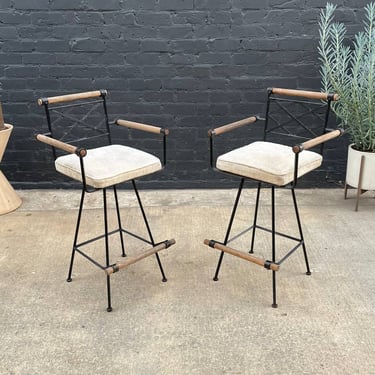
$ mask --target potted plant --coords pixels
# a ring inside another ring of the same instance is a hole
[[[321,66],[322,87],[325,92],[337,93],[340,99],[331,106],[349,136],[351,143],[348,148],[348,158],[346,175],[345,198],[348,185],[357,188],[357,211],[359,194],[366,190],[375,190],[375,3],[373,2],[365,6],[365,18],[363,24],[363,31],[357,33],[349,46],[346,42],[346,26],[342,23],[334,22],[333,18],[336,6],[330,3],[321,11],[319,26],[320,38],[318,51],[320,56]]]
[[[16,193],[2,172],[0,170],[0,215],[7,213],[14,210],[20,206],[21,200]],[[9,124],[5,124],[4,122],[1,104],[0,102],[0,163],[1,161],[11,133],[13,129],[13,126]]]

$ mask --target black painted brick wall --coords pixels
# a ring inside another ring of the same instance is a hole
[[[207,129],[251,115],[264,113],[265,89],[270,86],[281,86],[294,88],[319,89],[320,85],[317,50],[318,28],[317,22],[320,9],[325,6],[325,0],[105,0],[0,0],[0,99],[7,122],[14,124],[15,129],[0,167],[16,188],[64,187],[66,180],[55,173],[49,149],[33,140],[33,133],[47,130],[43,110],[35,104],[38,97],[104,88],[109,90],[109,109],[111,118],[121,117],[170,128],[171,133],[168,144],[168,165],[163,172],[148,178],[142,185],[146,187],[183,188],[228,187],[235,185],[227,176],[214,173],[209,168]],[[305,184],[309,186],[336,186],[344,177],[347,139],[343,139],[328,150],[325,168],[308,179]],[[362,0],[332,0],[339,6],[337,19],[347,21],[349,35],[358,29],[363,7],[367,2]],[[226,138],[224,146],[231,146],[251,135],[240,133]],[[150,147],[155,153],[158,145],[147,138],[139,138],[136,145]]]

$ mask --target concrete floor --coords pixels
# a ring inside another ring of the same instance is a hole
[[[18,210],[0,217],[0,327],[1,331],[0,374],[259,374],[375,374],[375,300],[374,247],[375,199],[367,192],[361,199],[359,212],[354,212],[354,199],[343,200],[343,190],[318,190],[297,191],[312,273],[306,277],[302,252],[295,253],[282,265],[278,275],[278,309],[271,308],[271,273],[263,268],[228,255],[224,257],[219,282],[211,281],[220,252],[203,245],[204,238],[222,240],[235,194],[234,190],[141,191],[156,241],[174,237],[178,244],[159,254],[169,281],[163,284],[154,257],[150,257],[112,276],[113,312],[106,313],[105,275],[77,254],[72,283],[66,283],[79,191],[18,191],[24,203]],[[124,209],[123,223],[143,234],[144,230],[133,196],[125,190],[121,195],[121,205]],[[91,195],[82,236],[102,230],[102,215],[99,209],[100,195]],[[293,211],[289,197],[284,190],[276,195],[280,202],[278,212],[280,230],[294,232]],[[242,231],[253,209],[254,190],[245,190],[233,232]],[[269,236],[259,235],[256,251],[259,256],[270,258]],[[230,244],[234,248],[245,249],[249,239],[247,235]],[[260,216],[265,219],[270,210],[268,193]],[[129,254],[139,249],[133,240],[129,240]],[[114,261],[120,258],[116,241],[113,253]]]

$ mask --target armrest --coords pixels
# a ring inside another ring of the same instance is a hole
[[[251,116],[251,117],[246,118],[235,122],[218,127],[214,129],[210,129],[207,134],[211,137],[215,135],[219,135],[233,130],[252,123],[256,122],[259,118],[255,116]]]
[[[331,99],[329,100],[337,101],[339,98],[337,94],[332,94],[321,92],[310,91],[302,90],[291,89],[277,88],[270,88],[268,89],[269,93],[285,96],[303,97],[304,98],[311,99],[326,100]]]
[[[341,129],[337,129],[327,133],[309,140],[297,145],[293,146],[293,150],[296,154],[304,150],[307,150],[318,145],[330,140],[339,137],[345,132]]]
[[[118,125],[147,132],[158,134],[162,134],[167,135],[169,134],[169,130],[165,128],[161,128],[156,126],[144,124],[126,120],[120,119],[118,119],[114,122]]]
[[[70,94],[64,95],[38,99],[38,105],[40,106],[44,104],[53,104],[67,102],[84,99],[93,98],[107,95],[107,91],[105,90],[97,90],[95,91],[85,92]]]
[[[115,124],[129,128],[147,132],[157,134],[162,134],[163,136],[163,165],[166,165],[166,137],[169,133],[169,129],[165,128],[158,127],[153,125],[149,125],[121,119],[116,119]]]
[[[87,150],[83,148],[79,148],[61,141],[55,139],[46,135],[42,134],[38,134],[35,137],[38,141],[42,142],[51,146],[59,149],[68,153],[75,154],[80,157],[85,157],[87,153]]]

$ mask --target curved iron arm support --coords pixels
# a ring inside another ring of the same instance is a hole
[[[85,170],[84,165],[84,159],[83,157],[79,155],[81,172],[82,179],[82,183],[84,191],[88,193],[91,193],[96,191],[100,189],[95,188],[91,188],[87,185],[86,180]]]
[[[167,165],[166,164],[166,138],[169,134],[169,129],[167,128],[163,128],[152,125],[145,124],[126,120],[121,119],[117,119],[114,123],[117,125],[146,132],[157,134],[162,134],[163,136],[163,166]]]

